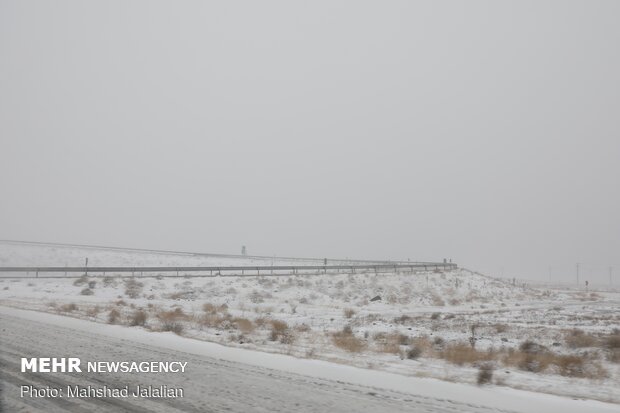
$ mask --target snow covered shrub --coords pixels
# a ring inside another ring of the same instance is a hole
[[[94,294],[93,290],[87,287],[87,288],[82,289],[80,293],[82,295],[92,295]]]
[[[88,282],[88,278],[86,275],[82,275],[82,276],[76,279],[73,283],[74,286],[81,286],[87,283]]]
[[[110,287],[115,285],[116,284],[113,277],[109,276],[105,276],[104,278],[103,276],[103,283],[104,287]]]
[[[125,293],[128,297],[133,299],[138,298],[141,292],[142,292],[143,285],[140,281],[139,283],[135,278],[130,278],[126,280],[125,281]]]

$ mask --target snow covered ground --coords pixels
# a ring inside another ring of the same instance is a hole
[[[616,341],[620,333],[620,294],[612,292],[563,291],[535,289],[463,270],[446,272],[402,272],[387,274],[373,273],[227,277],[95,277],[44,279],[0,279],[0,304],[52,313],[101,323],[125,325],[137,330],[172,331],[186,337],[262,352],[287,354],[298,358],[317,359],[403,375],[474,384],[481,378],[494,387],[509,387],[573,397],[620,403],[620,356]],[[87,253],[91,265],[224,265],[222,259],[235,265],[258,258],[194,256],[88,249],[29,247],[4,245],[0,250],[0,265],[81,265],[80,257]],[[485,380],[485,371],[491,371],[491,377]]]
[[[411,377],[278,354],[272,354],[193,340],[169,333],[154,333],[124,326],[100,324],[56,315],[0,307],[0,320],[6,332],[1,339],[0,360],[8,373],[4,376],[6,404],[12,411],[53,412],[78,411],[136,411],[179,412],[183,411],[340,412],[460,412],[483,413],[489,412],[608,413],[620,411],[618,405],[589,400],[580,400],[493,386],[480,387],[431,379]],[[86,360],[96,360],[102,357],[123,360],[165,359],[184,360],[189,364],[183,375],[164,374],[147,377],[143,374],[97,373],[20,374],[16,359],[18,355],[47,355],[67,352]],[[47,383],[120,387],[139,384],[181,386],[186,392],[184,399],[165,400],[159,399],[71,399],[22,399],[10,396],[18,393],[15,383],[34,382],[40,387]],[[45,341],[36,338],[45,337]]]

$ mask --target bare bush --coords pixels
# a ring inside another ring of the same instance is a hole
[[[125,293],[128,297],[133,299],[138,298],[142,291],[143,285],[144,284],[138,281],[134,278],[130,278],[125,280],[124,285],[125,283]]]
[[[94,291],[88,287],[81,290],[80,294],[83,295],[89,296],[94,294]]]
[[[76,279],[73,283],[74,286],[81,286],[87,283],[88,282],[88,278],[86,275],[82,275],[82,276]]]

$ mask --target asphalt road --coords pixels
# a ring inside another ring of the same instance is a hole
[[[155,345],[145,345],[131,341],[15,317],[0,313],[0,353],[2,392],[2,410],[9,412],[257,412],[373,412],[494,412],[503,411],[476,404],[466,404],[444,399],[406,394],[388,390],[316,378],[160,348]],[[84,361],[104,360],[109,361],[181,360],[188,362],[186,372],[153,374],[139,373],[21,373],[20,362],[22,357],[79,357]],[[64,388],[69,385],[118,388],[153,385],[183,388],[184,398],[44,398],[20,397],[21,385],[32,385],[41,388],[51,387]]]

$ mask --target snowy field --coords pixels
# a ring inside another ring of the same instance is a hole
[[[502,386],[573,397],[620,403],[620,294],[613,292],[566,291],[530,288],[463,270],[452,271],[375,273],[226,277],[97,277],[0,280],[0,304],[154,332],[153,341],[159,340],[156,332],[173,332],[181,336],[264,352],[286,354],[299,358],[316,359],[404,375],[497,387]],[[194,256],[104,250],[0,245],[0,265],[81,265],[86,253],[91,265],[231,265],[254,264],[259,258]]]

